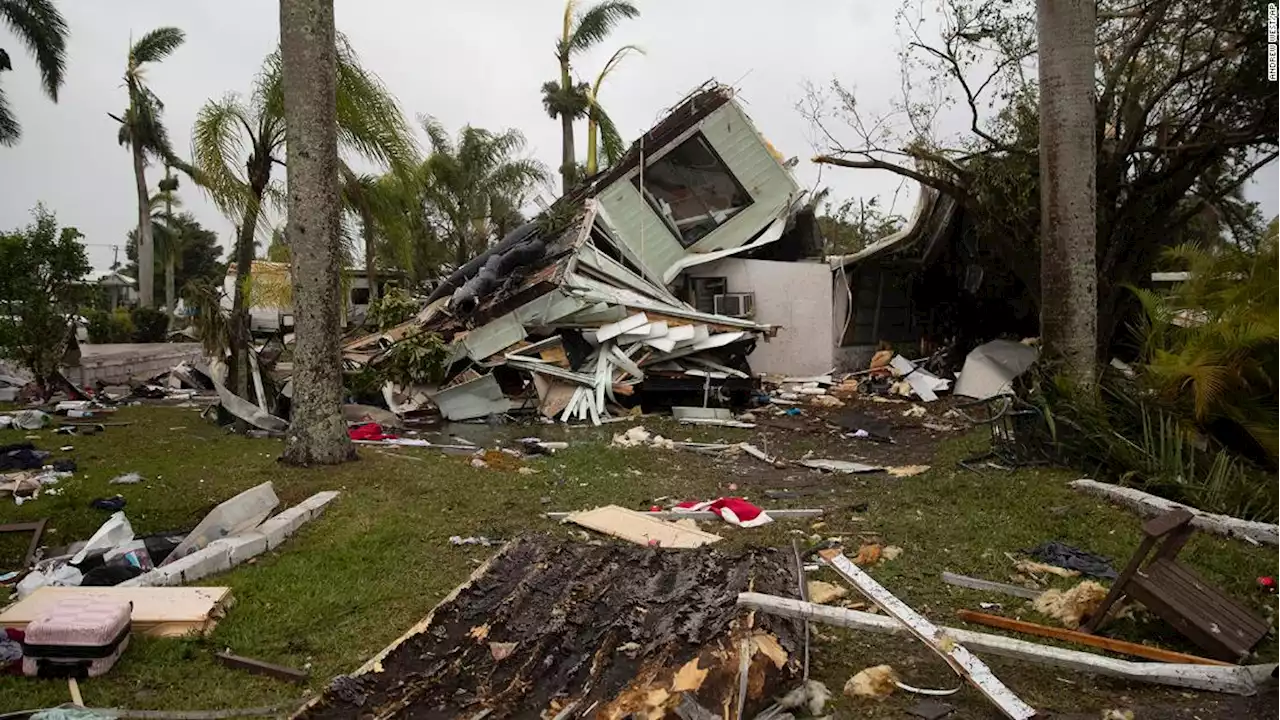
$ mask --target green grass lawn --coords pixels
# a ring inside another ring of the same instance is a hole
[[[955,469],[955,461],[980,447],[977,436],[956,435],[932,452],[933,471],[913,477],[822,478],[816,487],[809,472],[767,472],[748,458],[727,461],[682,451],[609,448],[609,434],[623,429],[514,428],[512,434],[569,439],[571,450],[525,462],[538,473],[469,466],[467,459],[399,448],[416,461],[361,448],[361,461],[334,468],[294,469],[276,463],[280,442],[231,436],[204,421],[193,408],[141,407],[122,410],[114,419],[134,423],[97,436],[66,438],[44,430],[34,442],[45,450],[71,443],[80,471],[55,494],[18,506],[0,499],[0,523],[49,517],[45,544],[61,544],[88,537],[109,514],[89,507],[92,498],[122,493],[128,500],[126,512],[138,534],[192,527],[213,506],[240,491],[270,479],[285,507],[321,490],[342,490],[342,496],[278,550],[201,584],[233,587],[236,605],[208,638],[183,640],[136,638],[110,675],[80,684],[87,705],[148,709],[198,709],[255,706],[302,699],[304,689],[223,667],[210,658],[218,650],[311,670],[313,694],[336,674],[351,671],[410,627],[493,551],[485,548],[450,546],[450,535],[480,535],[506,540],[524,532],[568,532],[539,516],[543,512],[612,503],[643,510],[657,497],[713,497],[734,490],[769,505],[826,508],[825,526],[813,531],[809,522],[778,522],[753,531],[703,525],[733,544],[785,545],[797,530],[842,537],[856,549],[860,533],[903,547],[903,556],[870,569],[881,583],[935,622],[955,624],[953,610],[995,600],[1025,618],[1043,622],[1018,600],[949,587],[938,580],[943,570],[1005,581],[1013,568],[1004,554],[1056,538],[1112,557],[1121,566],[1140,540],[1136,518],[1065,487],[1074,474],[1048,469],[978,475]],[[995,660],[992,667],[1024,700],[1045,709],[1090,711],[1129,704],[1214,703],[1205,695],[1132,685]],[[813,652],[814,671],[837,695],[849,675],[870,664],[893,663],[909,685],[947,687],[957,682],[943,664],[913,641],[821,627]],[[1255,577],[1276,572],[1276,551],[1198,534],[1182,557],[1230,593],[1274,614],[1274,600],[1257,594]],[[56,705],[69,700],[65,682],[0,677],[0,711]],[[1123,623],[1114,633],[1186,651],[1193,649],[1155,620]],[[898,695],[880,704],[839,699],[844,716],[899,717],[917,698]],[[665,421],[645,420],[650,428],[681,439],[758,439],[757,431],[710,428],[692,432]],[[773,433],[770,451],[794,458],[813,437]],[[814,493],[779,503],[763,502],[763,490],[806,484]],[[949,700],[980,718],[991,712],[976,692],[967,689]],[[0,545],[0,569],[14,565],[25,542],[5,537]],[[127,471],[139,471],[148,481],[139,485],[109,486],[108,479]],[[6,430],[0,443],[18,442],[28,433]],[[1274,637],[1264,642],[1263,656],[1276,658]]]

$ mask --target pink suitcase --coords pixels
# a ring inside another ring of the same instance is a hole
[[[53,677],[96,677],[105,673],[113,666],[127,646],[131,627],[132,603],[99,596],[87,595],[63,599],[27,625],[23,644],[23,673],[28,676]]]

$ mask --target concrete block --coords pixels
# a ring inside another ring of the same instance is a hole
[[[337,491],[324,491],[313,495],[300,503],[294,507],[304,509],[309,513],[309,518],[313,519],[319,517],[327,504],[337,498],[340,493]]]
[[[210,547],[216,546],[224,548],[227,553],[229,564],[234,567],[253,557],[267,551],[267,538],[262,532],[252,531],[234,536],[217,540],[210,544]]]
[[[301,523],[297,521],[297,514],[287,515],[281,512],[281,514],[268,519],[257,528],[256,532],[263,534],[266,538],[268,549],[274,549],[283,543],[297,528]]]
[[[227,548],[212,543],[206,547],[166,565],[162,569],[168,572],[169,576],[180,576],[183,583],[190,583],[211,575],[228,570],[231,568]]]

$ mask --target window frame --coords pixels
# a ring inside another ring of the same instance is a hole
[[[731,222],[755,204],[756,199],[737,176],[700,127],[696,128],[688,135],[672,143],[660,153],[645,160],[643,167],[630,178],[632,186],[640,195],[649,208],[683,249],[687,250],[709,237]],[[643,178],[651,167],[666,160],[684,145],[699,140],[705,149],[725,172],[736,189],[748,201],[730,217],[723,221],[719,221],[709,232],[693,240],[687,240],[673,219],[668,217],[657,203],[657,198],[644,187]]]

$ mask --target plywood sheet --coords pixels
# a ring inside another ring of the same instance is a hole
[[[0,613],[0,627],[21,629],[59,601],[67,597],[102,596],[133,603],[132,619],[134,630],[150,636],[171,637],[181,636],[193,631],[203,634],[211,631],[232,601],[231,589],[226,587],[43,587]]]
[[[720,536],[646,516],[645,514],[613,505],[570,514],[566,521],[638,544],[647,546],[653,544],[666,548],[694,548],[722,540]]]

